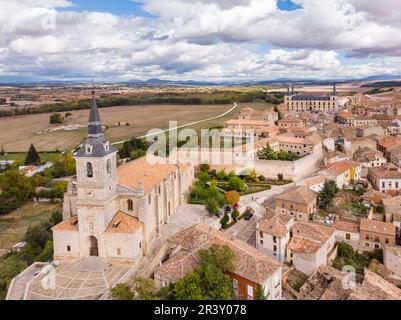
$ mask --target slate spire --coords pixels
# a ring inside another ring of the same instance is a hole
[[[92,96],[90,112],[88,126],[88,136],[97,136],[102,134],[102,126],[100,121],[100,117],[96,101],[95,95],[95,91],[93,88],[92,92]]]

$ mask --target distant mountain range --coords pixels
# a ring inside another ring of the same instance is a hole
[[[187,86],[234,86],[238,85],[245,86],[271,85],[275,84],[279,85],[288,84],[311,84],[328,85],[344,83],[370,81],[401,80],[401,75],[396,75],[384,74],[382,75],[375,75],[364,78],[346,79],[295,79],[281,78],[270,80],[261,80],[215,81],[176,80],[151,79],[145,80],[134,80],[122,82],[113,82],[109,81],[99,82],[96,84],[122,84],[132,86],[172,86],[176,85]],[[22,86],[30,86],[51,85],[55,86],[60,85],[70,85],[89,84],[89,82],[84,82],[79,80],[73,81],[65,80],[67,81],[60,80],[44,81],[31,81],[29,80],[23,81],[7,79],[3,83],[0,78],[0,85],[8,85],[13,86],[17,85]]]

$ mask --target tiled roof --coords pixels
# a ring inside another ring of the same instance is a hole
[[[395,236],[396,228],[395,230],[395,225],[391,223],[374,220],[368,219],[361,219],[360,226],[360,230],[362,231],[369,232],[378,233],[391,236]]]
[[[338,220],[334,223],[333,227],[337,230],[338,230],[355,233],[359,233],[359,225],[355,223],[344,221]]]
[[[317,193],[309,189],[308,187],[304,186],[296,186],[276,196],[276,200],[282,200],[300,204],[304,204],[306,205],[313,201],[317,200]]]
[[[118,211],[115,215],[110,223],[107,228],[105,232],[114,233],[135,233],[138,229],[143,228],[143,223],[138,220],[137,218],[125,213]]]
[[[313,241],[306,239],[294,237],[292,237],[289,242],[288,245],[288,249],[295,253],[310,254],[315,253],[321,248],[323,244],[321,243],[317,243]]]
[[[285,237],[289,232],[289,229],[287,229],[286,225],[292,218],[290,215],[286,214],[281,214],[279,213],[274,215],[274,216],[270,218],[266,218],[259,221],[259,226],[258,230],[271,235],[281,238]]]
[[[383,166],[379,167],[373,167],[368,169],[369,173],[373,174],[375,176],[379,179],[401,179],[401,172],[398,171],[398,169],[390,169]]]
[[[323,243],[328,240],[329,237],[335,232],[335,228],[311,222],[301,222],[299,221],[292,227],[293,237],[300,237],[308,239],[319,243]]]
[[[361,286],[357,286],[357,288],[351,292],[350,299],[353,300],[401,300],[401,290],[394,285],[387,281],[382,277],[376,274],[368,269],[364,269],[364,278],[363,282]]]
[[[308,187],[323,183],[326,181],[326,177],[322,175],[318,175],[304,180],[304,185]]]
[[[329,166],[327,170],[328,170],[329,174],[336,176],[338,176],[344,173],[349,170],[350,170],[350,166],[347,163],[343,162],[337,162],[330,165]]]
[[[183,257],[184,261],[178,261],[178,263],[170,267],[171,272],[176,272],[177,268],[181,268],[181,270],[189,270],[196,260],[194,257],[199,249],[209,248],[213,244],[221,246],[226,245],[230,247],[235,253],[234,265],[235,269],[234,273],[252,282],[262,284],[274,273],[282,266],[273,259],[258,251],[257,249],[238,239],[232,238],[227,234],[218,230],[214,229],[208,225],[204,224],[199,224],[182,231],[170,237],[167,242],[181,247],[181,250],[188,251],[187,258]]]
[[[271,126],[271,122],[263,120],[255,120],[237,119],[232,119],[225,122],[224,123],[224,124],[229,125],[247,125],[264,126]]]
[[[74,216],[72,217],[64,220],[52,228],[53,231],[78,231],[78,216]]]
[[[146,157],[142,157],[123,165],[119,167],[117,171],[118,179],[118,184],[132,190],[137,190],[140,182],[144,182],[144,188],[145,194],[148,193],[161,184],[163,181],[177,170],[177,165],[173,164],[152,164],[147,161]],[[182,170],[186,170],[190,166],[184,165],[180,165]]]
[[[395,196],[397,197],[392,197],[383,199],[382,201],[384,209],[387,215],[388,214],[401,214],[401,196]]]

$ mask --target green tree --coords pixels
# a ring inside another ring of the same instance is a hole
[[[189,273],[184,277],[176,282],[174,286],[174,298],[177,300],[205,300],[206,298],[204,293],[202,289],[202,281],[201,277],[199,273],[194,271]]]
[[[62,177],[74,175],[76,172],[76,164],[74,159],[72,153],[65,153],[58,156],[57,156],[53,165],[53,168],[54,176],[58,177]]]
[[[229,179],[228,185],[230,189],[238,191],[244,191],[248,189],[247,184],[240,178],[236,176]]]
[[[220,181],[226,180],[227,178],[227,176],[224,170],[221,170],[217,172],[216,175],[217,179]]]
[[[343,241],[338,244],[337,254],[341,257],[349,258],[350,259],[354,259],[355,255],[354,251],[352,246]]]
[[[216,245],[212,245],[207,249],[201,249],[197,252],[201,258],[201,264],[211,264],[215,265],[219,268],[224,272],[233,272],[235,268],[234,264],[235,254],[229,246],[227,245],[220,246]]]
[[[140,278],[136,278],[134,282],[133,289],[135,299],[140,300],[153,300],[157,299],[154,281],[150,279],[146,278],[144,278],[138,277]]]
[[[59,113],[53,113],[52,115],[51,113],[49,120],[50,124],[60,124],[64,122],[64,117]]]
[[[109,293],[109,297],[114,300],[132,300],[134,299],[134,295],[131,290],[131,288],[127,285],[123,283],[119,283],[111,289]]]
[[[235,221],[237,221],[240,215],[239,211],[236,209],[234,209],[231,215],[232,219]]]
[[[263,286],[259,285],[258,284],[255,296],[256,301],[257,300],[266,300],[266,298],[264,294],[264,291]]]
[[[51,190],[54,197],[54,198],[58,199],[62,199],[67,191],[67,189],[68,183],[65,181],[56,181],[52,186]]]
[[[33,194],[34,188],[32,184],[30,179],[24,175],[20,174],[17,170],[8,170],[2,175],[0,182],[0,188],[2,192],[1,196],[6,199],[14,199],[21,203],[26,201]]]
[[[338,189],[335,182],[330,180],[331,181],[326,180],[324,184],[323,188],[319,193],[319,204],[321,208],[326,209],[328,205],[330,205],[332,201],[336,195],[338,191]]]
[[[221,224],[223,229],[226,229],[228,225],[229,219],[230,219],[228,215],[227,214],[226,212],[222,218],[221,217],[220,224]]]
[[[41,159],[35,148],[33,144],[31,144],[25,160],[25,165],[38,165],[41,163]]]
[[[276,152],[267,144],[264,148],[257,153],[258,158],[262,160],[277,160],[278,158]]]
[[[201,164],[200,167],[200,171],[202,172],[209,173],[210,169],[210,165],[208,164]]]
[[[53,242],[52,240],[48,240],[43,248],[43,249],[40,254],[36,256],[35,261],[44,262],[51,260],[53,257],[54,252],[53,249]]]
[[[206,186],[207,183],[210,182],[210,177],[208,173],[202,171],[198,176],[198,179],[200,183],[204,186]]]
[[[48,230],[47,226],[46,226],[42,224],[40,225],[35,225],[29,228],[26,234],[25,240],[26,242],[34,247],[44,247],[48,240],[50,240],[52,236],[50,230]]]
[[[214,198],[209,198],[205,200],[205,208],[209,213],[209,214],[213,215],[218,213],[220,207],[218,201]]]

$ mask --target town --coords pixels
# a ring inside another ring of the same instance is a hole
[[[5,260],[20,257],[29,265],[9,280],[5,298],[11,300],[30,299],[239,299],[250,300],[357,299],[401,299],[401,206],[400,135],[401,99],[361,93],[350,95],[338,91],[335,83],[329,92],[314,94],[298,92],[294,85],[281,87],[282,99],[274,104],[263,103],[256,108],[242,106],[234,111],[234,117],[221,123],[219,137],[236,141],[230,149],[209,149],[213,153],[243,153],[244,162],[236,163],[149,163],[146,151],[153,139],[137,138],[119,145],[108,141],[97,104],[95,88],[92,89],[86,140],[71,153],[58,154],[54,160],[43,161],[32,144],[23,166],[16,160],[2,160],[2,211],[12,212],[32,196],[37,205],[63,203],[60,214],[54,213],[45,231],[29,229],[25,240],[14,244]],[[213,292],[205,289],[210,281],[222,282]],[[206,268],[212,268],[213,274],[210,279],[205,276]],[[23,182],[31,184],[31,190],[19,187]],[[173,158],[174,149],[164,159]],[[201,150],[195,144],[190,150]],[[266,98],[273,94],[265,90]],[[27,260],[26,255],[35,255]]]

